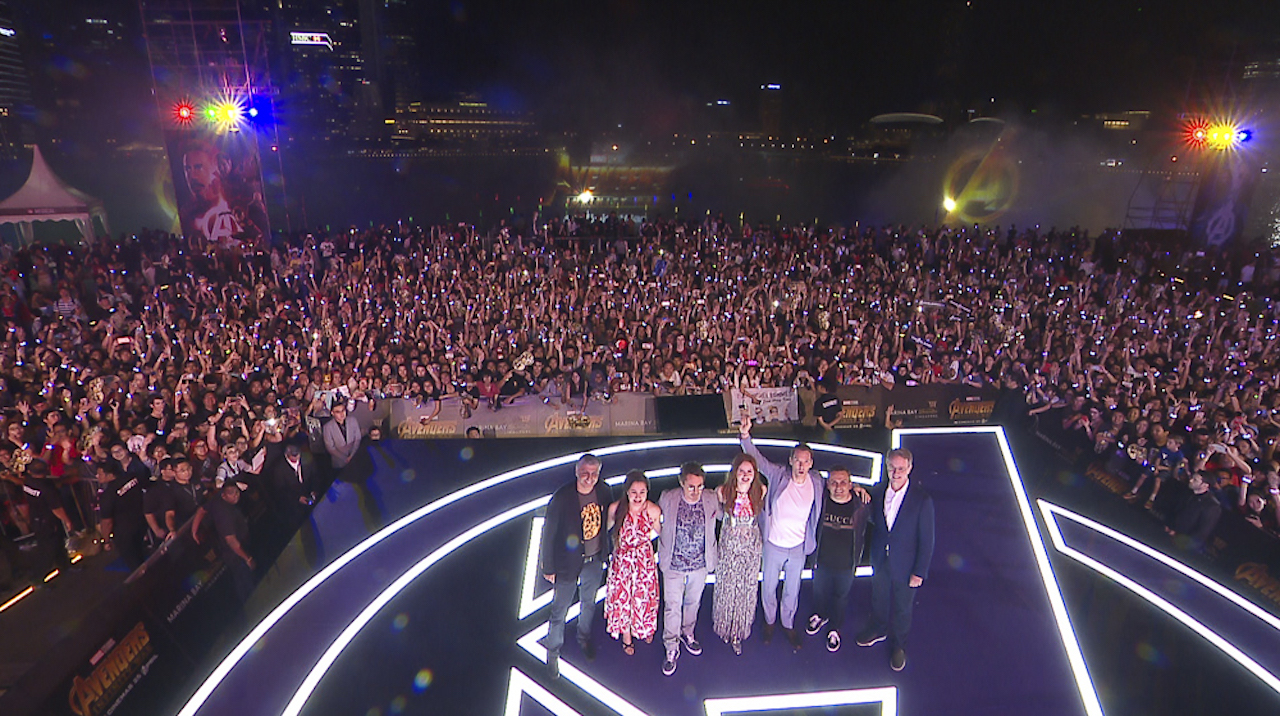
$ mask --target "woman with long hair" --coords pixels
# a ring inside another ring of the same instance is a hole
[[[713,628],[716,634],[732,647],[735,654],[741,654],[741,643],[749,637],[756,612],[759,576],[762,560],[762,536],[760,522],[765,500],[766,488],[753,457],[744,453],[734,459],[726,480],[716,491],[724,509],[719,540],[719,555],[713,601]]]
[[[649,500],[649,482],[641,470],[633,470],[626,474],[621,499],[610,505],[607,515],[609,532],[614,546],[606,582],[605,614],[608,633],[621,640],[625,654],[634,655],[633,637],[650,642],[657,627],[659,599],[657,563],[652,540],[657,537],[661,513],[658,505]]]

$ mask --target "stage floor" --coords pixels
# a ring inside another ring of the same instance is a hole
[[[648,470],[656,491],[673,487],[678,464],[694,459],[708,466],[709,484],[718,484],[738,448],[734,438],[694,438],[602,445],[560,441],[394,442],[374,447],[376,472],[364,490],[338,484],[254,596],[266,617],[216,664],[183,707],[181,714],[355,714],[644,714],[668,716],[756,712],[775,714],[1000,714],[1274,713],[1280,705],[1280,619],[1177,561],[1168,544],[1147,544],[1068,508],[1052,480],[1022,479],[1002,430],[980,428],[968,431],[900,431],[892,438],[916,453],[913,481],[931,491],[937,507],[937,547],[929,578],[917,592],[907,668],[891,672],[885,644],[860,649],[852,642],[870,607],[869,579],[855,580],[840,651],[830,654],[817,636],[795,653],[781,635],[766,647],[754,633],[737,657],[710,630],[711,584],[698,622],[703,655],[682,654],[673,677],[661,675],[662,645],[641,643],[629,658],[596,621],[597,658],[589,663],[568,638],[558,681],[547,679],[544,661],[549,594],[533,563],[542,507],[554,489],[571,479],[576,450],[590,448],[603,459],[602,476],[616,480],[632,467]],[[859,475],[878,476],[885,445],[856,448],[814,444],[818,470],[843,462]],[[765,454],[782,463],[790,442],[761,440]],[[810,615],[808,582],[801,590],[798,626]]]

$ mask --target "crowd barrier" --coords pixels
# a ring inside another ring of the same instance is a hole
[[[362,407],[355,414],[364,423],[388,418],[391,435],[401,438],[462,438],[473,428],[483,437],[553,437],[636,436],[691,430],[723,430],[738,423],[744,412],[757,424],[812,424],[816,392],[789,388],[732,389],[719,396],[656,396],[636,393],[617,393],[606,399],[592,398],[583,410],[579,401],[544,400],[536,396],[522,397],[495,410],[485,404],[469,410],[458,397],[437,401],[418,402],[406,399],[379,400],[373,409]],[[1001,391],[954,384],[933,384],[892,388],[843,386],[836,391],[842,403],[836,429],[883,428],[888,422],[903,427],[975,425],[991,422]],[[709,405],[720,403],[722,415],[712,415]]]
[[[546,402],[535,396],[521,397],[495,411],[486,404],[472,410],[465,410],[461,399],[451,398],[440,401],[440,411],[435,413],[435,401],[420,403],[405,399],[390,399],[391,434],[401,438],[463,438],[471,427],[477,429],[483,437],[521,437],[624,436],[653,434],[658,431],[654,396],[620,392],[607,400],[595,399],[588,401],[585,410],[580,408],[582,400],[578,399],[567,405],[556,399]]]
[[[914,386],[839,386],[834,393],[840,400],[840,414],[833,427],[840,429],[883,428],[891,424],[896,427],[935,427],[985,424],[991,422],[1001,395],[1000,389],[940,383]],[[816,392],[782,388],[734,389],[723,395],[726,417],[731,424],[737,424],[744,413],[757,423],[801,421],[801,409],[811,423],[815,404],[820,397]]]
[[[1219,523],[1205,545],[1203,555],[1206,565],[1218,579],[1234,583],[1255,602],[1269,606],[1273,612],[1280,613],[1280,540],[1249,523],[1236,511],[1225,505]],[[1110,453],[1099,455],[1075,433],[1063,430],[1061,411],[1051,411],[1024,421],[1028,431],[1061,464],[1071,466],[1089,480],[1114,495],[1117,500],[1132,488],[1134,474],[1127,457]],[[1166,522],[1190,492],[1185,483],[1169,479],[1162,488],[1151,509],[1154,519]]]

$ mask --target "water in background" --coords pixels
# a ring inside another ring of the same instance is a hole
[[[282,158],[288,206],[271,201],[273,228],[285,228],[286,215],[294,230],[319,226],[341,227],[388,223],[411,218],[416,222],[466,221],[487,228],[503,218],[528,219],[541,203],[562,206],[566,190],[558,189],[554,156],[491,156],[460,158],[403,158],[327,157],[291,152]],[[686,157],[668,176],[667,185],[654,193],[646,208],[651,215],[704,216],[708,210],[751,221],[814,222],[843,225],[879,223],[932,224],[942,220],[943,182],[951,157],[896,162],[851,161],[826,158],[737,153]],[[1020,164],[1018,187],[1010,208],[992,223],[1101,229],[1121,226],[1141,172],[1136,168],[1105,168],[1091,162],[1027,162]],[[132,233],[143,227],[173,228],[173,209],[164,201],[167,166],[163,153],[145,152],[113,157],[68,157],[54,148],[44,153],[55,172],[71,185],[105,201],[113,234]],[[8,196],[26,180],[30,159],[0,160],[0,196]],[[280,171],[264,156],[268,186],[280,187]]]

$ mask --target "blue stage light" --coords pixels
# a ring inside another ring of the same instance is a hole
[[[1238,130],[1236,137],[1237,143],[1244,143],[1250,141],[1253,136],[1252,130],[1246,128]]]

